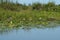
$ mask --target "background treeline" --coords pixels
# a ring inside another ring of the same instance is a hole
[[[13,2],[13,0],[0,0],[0,7],[5,9],[6,10],[16,11],[25,10],[34,10],[47,11],[53,11],[60,12],[60,4],[56,5],[55,2],[49,2],[46,4],[39,3],[39,2],[27,5],[26,4],[22,4],[18,3],[18,0],[15,1],[17,2]]]

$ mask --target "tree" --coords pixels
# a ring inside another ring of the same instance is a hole
[[[1,0],[1,3],[3,3],[3,0]]]
[[[33,3],[32,5],[32,9],[40,10],[42,8],[42,4],[40,3]]]
[[[44,5],[44,9],[48,11],[50,10],[51,12],[56,6],[54,2],[48,2],[48,3]]]

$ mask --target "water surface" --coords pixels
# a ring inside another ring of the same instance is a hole
[[[55,24],[51,24],[51,25],[44,26],[40,25],[30,26],[22,26],[22,27],[15,29],[17,28],[12,29],[12,28],[8,30],[6,29],[5,29],[1,31],[0,29],[0,40],[60,40],[60,26]]]

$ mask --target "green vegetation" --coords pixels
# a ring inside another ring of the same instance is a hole
[[[19,4],[17,1],[16,3],[12,2],[9,0],[3,1],[5,0],[0,0],[1,1],[0,4],[0,25],[2,25],[12,27],[23,25],[38,25],[42,24],[43,25],[47,25],[51,22],[55,22],[58,23],[55,21],[59,21],[60,23],[60,5],[57,5],[53,2],[48,2],[47,4],[35,3],[34,3],[31,5]]]

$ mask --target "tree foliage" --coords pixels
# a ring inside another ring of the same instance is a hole
[[[0,0],[0,7],[4,8],[5,9],[9,10],[13,11],[11,10],[16,11],[25,10],[29,9],[34,10],[39,10],[52,11],[60,11],[60,4],[58,5],[57,5],[53,2],[49,2],[46,4],[42,4],[38,2],[39,3],[33,3],[32,5],[28,5],[28,7],[26,4],[22,4],[18,3],[18,0],[16,0],[16,3],[13,2],[13,0]]]

